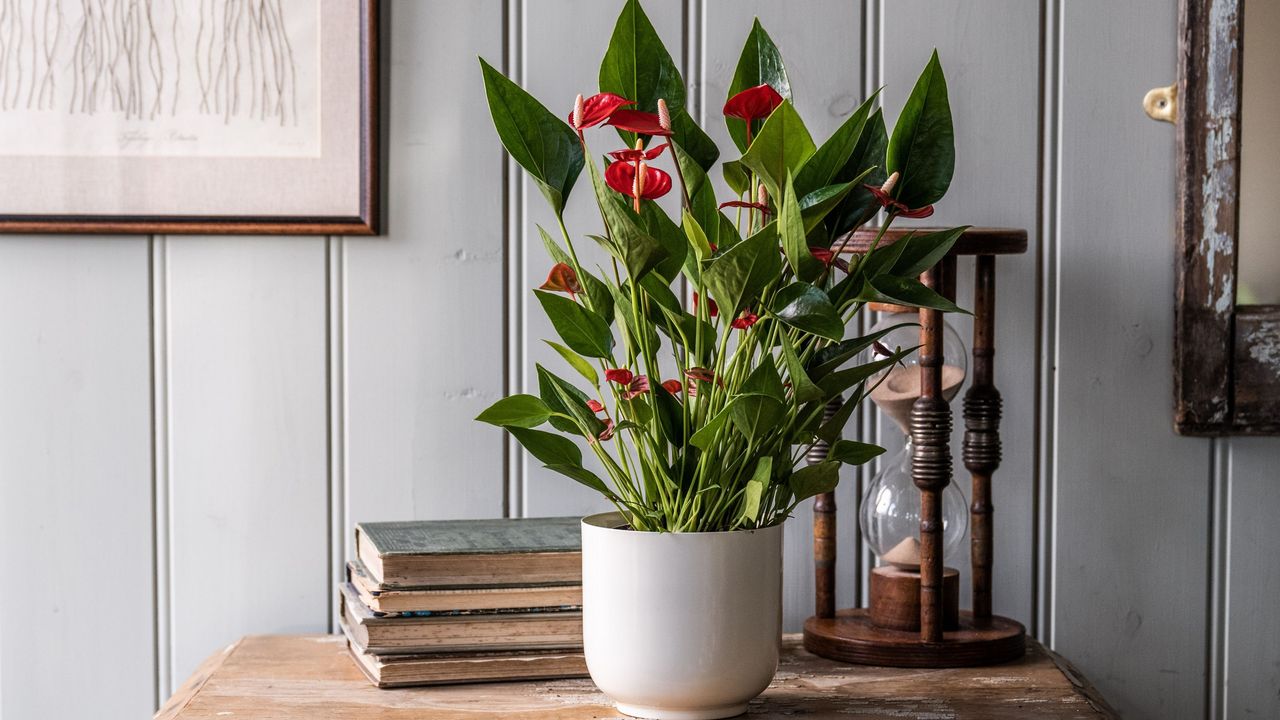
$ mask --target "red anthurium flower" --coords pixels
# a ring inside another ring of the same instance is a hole
[[[706,368],[696,367],[686,369],[684,375],[690,380],[700,382],[714,382],[723,387],[723,382],[715,376],[713,372]],[[691,390],[696,386],[690,385]]]
[[[645,375],[641,375],[634,378],[628,387],[628,390],[622,393],[623,399],[630,400],[644,393],[649,392],[650,388],[649,379]]]
[[[718,313],[718,306],[714,299],[709,299],[709,317],[717,317]],[[693,293],[693,308],[695,315],[697,312],[700,300],[699,294],[696,292]]]
[[[882,207],[897,215],[902,217],[919,219],[931,216],[935,210],[932,205],[913,209],[893,198],[890,194],[899,177],[899,172],[894,172],[881,187],[877,187],[870,185],[863,185],[867,190],[872,193]]]
[[[766,203],[738,201],[734,201],[727,201],[720,204],[717,209],[722,209],[730,207],[741,208],[755,209],[767,214],[772,213]]]
[[[736,94],[727,101],[723,109],[723,115],[738,118],[750,123],[754,120],[768,117],[783,101],[782,96],[768,84],[763,84],[743,90]]]
[[[683,389],[683,385],[679,380],[671,379],[661,383],[662,387],[670,394],[675,395],[679,393]]]
[[[849,267],[848,262],[829,249],[810,246],[809,252],[825,266],[829,268],[834,265],[836,267],[847,273],[849,272]]]
[[[577,278],[576,273],[567,263],[557,263],[552,268],[545,282],[538,289],[569,293],[571,298],[581,291],[581,287]]]
[[[625,149],[608,153],[610,157],[617,161],[628,162],[637,162],[641,160],[652,160],[658,157],[669,145],[669,143],[663,143],[647,150],[639,149]]]
[[[606,121],[622,106],[634,104],[634,102],[618,95],[610,93],[599,93],[589,98],[583,99],[579,95],[580,103],[575,104],[575,109],[569,114],[569,124],[578,130],[592,127]],[[578,107],[581,107],[581,116],[577,117],[579,113]]]
[[[658,114],[629,109],[615,110],[608,118],[608,124],[618,129],[644,135],[669,136],[673,133],[670,127],[662,127],[661,118]]]
[[[628,162],[616,162],[609,165],[605,172],[606,184],[614,190],[634,200],[637,207],[640,199],[657,199],[668,193],[672,187],[672,178],[668,173],[648,166],[644,162],[639,163],[641,172],[637,173],[637,166]],[[636,178],[643,178],[639,183]]]
[[[744,330],[755,324],[758,321],[759,317],[748,309],[743,311],[740,315],[731,322],[731,326],[735,329]]]
[[[630,384],[634,378],[634,374],[629,370],[616,368],[614,369],[606,369],[605,376],[607,381],[626,386]]]
[[[600,441],[606,441],[611,439],[614,435],[615,429],[615,423],[611,420],[606,420],[604,424],[605,426],[596,439]]]
[[[588,408],[594,413],[598,413],[604,410],[604,405],[597,400],[593,399],[589,399],[586,404]]]

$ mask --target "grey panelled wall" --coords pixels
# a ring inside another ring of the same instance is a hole
[[[580,513],[600,507],[598,500],[543,472],[470,418],[499,395],[529,386],[534,361],[555,361],[538,340],[549,330],[528,293],[547,265],[533,224],[548,222],[541,200],[505,160],[489,125],[475,55],[498,62],[556,110],[594,87],[595,68],[621,0],[388,0],[386,14],[387,233],[383,238],[0,238],[0,718],[143,718],[209,654],[244,633],[332,630],[332,599],[354,521],[381,519]],[[1115,3],[1098,0],[786,0],[647,0],[646,6],[689,80],[691,107],[723,142],[717,114],[742,37],[757,13],[787,56],[799,107],[816,131],[826,134],[871,90],[885,83],[884,105],[892,118],[932,47],[939,47],[950,83],[959,144],[956,183],[937,213],[941,222],[1027,226],[1032,250],[1000,265],[997,378],[1006,398],[1005,465],[997,476],[997,605],[1074,660],[1128,718],[1280,717],[1279,567],[1280,439],[1208,440],[1176,437],[1171,429],[1173,134],[1140,112],[1144,90],[1173,81],[1177,14],[1167,0]],[[812,610],[807,507],[787,532],[786,619],[792,629]],[[857,477],[840,488],[841,605],[856,604],[865,558],[855,528]],[[588,232],[591,210],[579,196],[568,218],[575,234]],[[859,433],[896,444],[895,433],[868,414]]]

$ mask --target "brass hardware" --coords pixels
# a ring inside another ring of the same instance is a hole
[[[1145,96],[1143,102],[1144,109],[1147,115],[1154,120],[1176,123],[1177,101],[1177,84],[1151,89]]]

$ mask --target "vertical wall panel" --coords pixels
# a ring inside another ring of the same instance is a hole
[[[170,561],[173,678],[176,686],[206,655],[250,632],[320,632],[328,629],[328,527],[325,304],[326,254],[324,238],[170,238],[168,245],[167,306],[169,428],[160,429],[168,447],[171,514]]]
[[[1005,226],[1029,229],[1029,254],[998,259],[995,381],[1004,398],[1003,461],[993,480],[995,540],[994,611],[1025,621],[1031,617],[1030,583],[1033,545],[1032,512],[1035,393],[1035,314],[1037,246],[1037,187],[1029,180],[1037,176],[1039,72],[1039,7],[1017,0],[911,1],[887,3],[883,12],[884,103],[888,123],[893,123],[932,50],[937,47],[948,82],[956,139],[956,171],[950,188],[933,217],[916,223],[931,226]],[[956,433],[953,441],[955,481],[968,499],[972,499],[970,478],[961,461],[960,442],[963,435],[962,399],[968,383],[952,403]],[[973,260],[965,258],[959,265],[959,303],[971,309]],[[946,562],[960,569],[964,588],[961,605],[969,606],[969,559],[967,542],[960,554]],[[967,317],[950,317],[968,346],[972,340],[972,323]]]
[[[1277,471],[1277,460],[1280,456],[1280,440],[1273,438],[1235,439],[1222,442],[1230,444],[1230,472],[1228,496],[1227,565],[1224,574],[1226,581],[1225,681],[1223,718],[1280,718],[1280,621],[1275,610],[1280,593],[1280,564],[1277,560],[1277,550],[1280,546],[1280,524],[1275,520],[1280,508],[1280,475]]]
[[[1062,2],[1061,186],[1059,226],[1056,481],[1053,574],[1053,641],[1121,711],[1147,717],[1190,717],[1202,713],[1204,698],[1210,453],[1207,440],[1174,436],[1171,427],[1171,320],[1173,291],[1170,258],[1173,229],[1173,128],[1146,119],[1140,101],[1148,88],[1168,83],[1175,73],[1176,9],[1172,3],[1150,0],[1142,3]]]
[[[725,161],[739,156],[726,130],[721,111],[744,42],[756,16],[781,50],[789,75],[795,105],[818,145],[827,138],[862,101],[862,19],[858,4],[833,0],[808,0],[783,4],[761,0],[707,0],[704,27],[705,49],[705,129],[719,144]],[[787,631],[798,631],[804,619],[814,613],[814,597],[812,549],[812,501],[805,501],[786,525],[784,544],[784,620]],[[857,603],[853,596],[857,498],[855,473],[846,469],[837,492],[838,523],[837,602],[843,608]],[[716,187],[722,200],[730,197],[722,181]],[[711,175],[719,181],[722,176],[718,168]]]
[[[555,113],[568,115],[578,93],[589,96],[598,91],[598,70],[622,4],[622,0],[562,0],[551,8],[540,2],[526,3],[523,34],[523,77],[519,79],[528,91]],[[563,246],[555,217],[534,183],[526,178],[523,182],[524,218],[517,229],[524,235],[524,282],[516,310],[523,314],[523,392],[537,393],[536,363],[582,387],[586,384],[543,340],[557,337],[531,289],[542,284],[552,263],[543,248],[536,225],[541,225]],[[594,492],[542,466],[522,452],[525,502],[518,513],[529,516],[586,514],[613,508]],[[570,196],[564,219],[584,268],[596,274],[612,270],[607,255],[586,235],[600,233],[601,221],[593,197],[590,178],[585,168]],[[680,0],[648,0],[643,7],[676,63],[681,63],[684,16]],[[615,130],[603,127],[587,131],[587,141],[598,168],[603,168],[602,154],[623,147]],[[592,452],[583,449],[588,466],[603,474]],[[658,162],[659,167],[669,168],[670,154]],[[620,337],[617,356],[624,355]]]
[[[116,718],[149,716],[155,699],[152,561],[150,362],[147,241],[141,238],[0,237],[0,637],[0,717],[6,719],[91,717]]]
[[[502,65],[502,1],[436,0],[383,5],[389,17],[389,91],[384,110],[389,116],[386,234],[380,238],[345,238],[345,285],[333,288],[335,302],[346,308],[341,320],[345,372],[347,517],[342,530],[349,539],[352,523],[374,520],[502,516],[503,433],[471,420],[503,392],[503,155],[489,118],[476,55]]]

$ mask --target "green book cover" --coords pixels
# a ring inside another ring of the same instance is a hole
[[[497,554],[580,551],[580,517],[560,517],[556,518],[376,522],[357,523],[357,535],[363,535],[381,557],[407,555]]]

